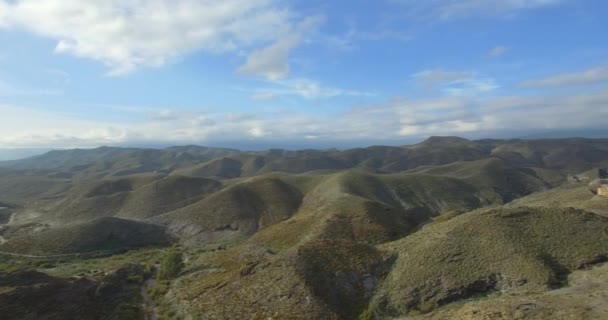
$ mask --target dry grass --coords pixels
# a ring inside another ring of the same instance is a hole
[[[461,215],[443,223],[429,225],[419,232],[402,240],[382,246],[398,253],[399,257],[374,302],[378,305],[386,305],[389,313],[404,314],[416,309],[422,309],[432,301],[439,305],[493,291],[529,292],[540,291],[562,285],[565,274],[608,255],[608,220],[591,213],[573,209],[530,208],[522,207],[506,209],[501,208],[481,210]]]

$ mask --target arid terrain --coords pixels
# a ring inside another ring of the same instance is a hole
[[[395,147],[380,146],[343,150],[270,150],[256,152],[189,146],[160,149],[115,148],[109,147],[55,151],[23,160],[0,162],[0,314],[5,319],[608,319],[608,197],[597,193],[605,183],[604,168],[608,167],[608,139],[471,140],[455,137],[432,137],[418,144]]]

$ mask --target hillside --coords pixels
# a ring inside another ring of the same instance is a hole
[[[383,284],[373,300],[372,309],[382,306],[382,313],[393,315],[405,314],[416,309],[420,310],[495,291],[505,293],[518,292],[523,293],[544,291],[561,286],[570,272],[593,264],[606,261],[608,256],[608,236],[604,231],[608,224],[608,219],[587,212],[574,209],[534,208],[521,207],[517,208],[482,210],[462,215],[445,222],[434,224],[409,237],[382,247],[396,253],[398,257]]]
[[[66,225],[67,226],[39,230],[26,234],[19,234],[7,238],[7,242],[0,245],[0,251],[22,254],[45,255],[79,253],[86,253],[98,251],[110,251],[137,247],[166,245],[170,243],[171,239],[165,232],[164,227],[138,222],[114,218],[100,218],[88,222]]]
[[[147,149],[104,147],[93,149],[54,150],[42,155],[16,161],[0,162],[0,166],[12,170],[32,174],[83,180],[113,176],[122,176],[141,173],[164,172],[170,172],[178,168],[190,166],[234,153],[239,151],[228,149],[221,149],[193,146],[186,146],[163,149]]]
[[[530,167],[518,167],[510,166],[505,160],[497,158],[488,158],[481,160],[460,162],[456,162],[440,166],[424,166],[408,171],[414,173],[420,173],[437,176],[444,176],[458,178],[470,183],[474,185],[494,190],[501,198],[506,203],[523,196],[537,191],[557,186],[564,182],[566,178],[565,175],[556,170],[552,170]]]
[[[80,183],[55,200],[47,200],[27,209],[17,210],[12,220],[22,223],[41,223],[57,225],[79,221],[83,222],[102,217],[117,217],[140,220],[148,219],[168,226],[170,231],[187,243],[227,241],[241,241],[266,228],[272,229],[255,236],[262,241],[288,246],[305,237],[316,237],[334,239],[345,239],[375,243],[397,239],[437,216],[450,211],[463,212],[489,205],[501,205],[521,196],[549,188],[552,184],[533,170],[509,167],[501,159],[489,158],[483,160],[459,162],[435,167],[422,167],[400,174],[377,174],[353,170],[343,170],[336,173],[314,172],[299,175],[275,173],[254,177],[219,181],[207,178],[170,175],[147,174]]]
[[[492,154],[516,164],[544,168],[565,170],[571,173],[577,173],[590,169],[589,164],[595,164],[595,166],[606,166],[608,153],[608,139],[595,139],[571,138],[568,139],[526,140],[518,140],[503,144],[492,150]]]
[[[72,187],[73,183],[69,179],[51,178],[45,176],[25,175],[13,172],[0,174],[0,202],[13,205],[23,205],[34,200],[40,200],[60,197],[64,195],[66,191]]]
[[[512,205],[541,206],[564,207],[571,207],[578,208],[594,212],[608,217],[608,197],[597,196],[592,193],[586,185],[568,185],[548,190],[544,192],[538,193],[516,200]]]
[[[248,244],[226,251],[217,251],[191,261],[192,271],[175,283],[172,296],[187,313],[204,315],[208,319],[238,318],[243,319],[265,319],[270,316],[294,319],[352,319],[363,315],[378,319],[430,310],[449,303],[492,293],[515,293],[523,295],[546,291],[564,286],[569,273],[605,261],[608,251],[608,239],[604,231],[608,224],[608,220],[587,212],[570,209],[549,209],[518,208],[514,209],[494,209],[471,212],[443,222],[436,222],[401,240],[376,247],[347,240],[322,240],[308,239],[289,249],[277,252],[258,245]]]
[[[239,161],[229,158],[223,157],[223,158],[212,160],[203,164],[197,165],[174,171],[173,174],[195,177],[208,177],[231,178],[236,178],[241,176],[242,165]]]
[[[166,173],[176,172],[181,175],[190,175],[198,177],[216,177],[229,178],[259,175],[274,172],[301,173],[318,170],[340,170],[357,168],[380,173],[397,173],[423,166],[436,166],[462,161],[469,161],[498,157],[511,166],[541,168],[566,171],[574,173],[605,165],[608,154],[608,139],[600,139],[506,140],[468,140],[456,137],[432,137],[418,144],[399,147],[377,146],[339,151],[334,149],[326,150],[299,150],[293,151],[277,149],[257,152],[245,152],[236,150],[189,146],[160,149],[144,149],[103,147],[95,149],[55,150],[42,155],[19,161],[0,162],[0,167],[32,175],[82,180],[142,173]]]
[[[3,319],[84,319],[88,320],[109,319],[143,319],[143,310],[139,309],[140,300],[139,293],[141,285],[137,279],[143,279],[145,272],[139,265],[128,265],[97,279],[53,277],[41,272],[33,271],[21,271],[10,273],[0,272],[0,309]]]
[[[608,313],[607,303],[608,285],[608,264],[603,264],[589,269],[578,270],[569,275],[567,287],[536,294],[524,295],[491,295],[486,298],[475,300],[458,305],[449,306],[427,314],[400,318],[404,320],[440,320],[463,319],[469,320],[490,318],[499,320],[522,319],[538,320],[551,319],[604,319]]]
[[[119,307],[114,304],[100,306],[96,300],[77,300],[70,292],[86,293],[99,287],[103,275],[133,264],[145,271],[146,285],[138,272],[135,283],[157,302],[156,307],[163,318],[246,319],[383,319],[387,318],[426,319],[482,319],[490,313],[506,318],[519,313],[522,319],[541,319],[564,312],[562,306],[573,306],[563,296],[574,297],[592,316],[601,311],[586,294],[602,295],[607,284],[589,281],[588,273],[604,280],[607,268],[600,264],[608,260],[608,198],[593,193],[600,169],[608,162],[608,139],[510,140],[469,140],[456,137],[432,137],[418,144],[398,147],[378,146],[345,150],[270,150],[255,152],[189,146],[160,149],[108,148],[56,151],[22,161],[0,163],[0,208],[0,237],[0,292],[0,299],[10,299],[7,310],[18,316],[31,314],[18,307],[24,300],[54,291],[104,312]],[[34,270],[53,278],[54,286],[24,284],[3,289],[1,281],[22,270]],[[173,278],[151,283],[166,252],[179,256]],[[62,315],[79,314],[70,304],[66,310],[46,304],[42,309]],[[142,315],[141,303],[133,303],[128,310]],[[536,308],[517,311],[532,300]],[[132,297],[135,287],[128,285],[128,294]],[[81,282],[65,279],[78,276]],[[28,290],[21,296],[15,290]]]
[[[262,178],[237,184],[226,188],[190,205],[154,218],[153,221],[162,223],[167,225],[169,230],[183,240],[187,242],[225,241],[231,239],[237,240],[253,235],[256,231],[288,218],[295,212],[302,200],[302,196],[299,190],[278,179],[268,178]]]
[[[381,175],[354,171],[346,171],[330,174],[284,175],[267,175],[241,181],[232,181],[231,185],[210,195],[195,203],[157,217],[152,220],[167,225],[172,232],[191,243],[196,238],[203,242],[226,241],[230,239],[244,239],[255,234],[255,238],[264,243],[275,243],[282,247],[291,245],[303,238],[344,239],[374,243],[392,240],[407,234],[433,218],[446,212],[455,211],[462,212],[488,205],[499,205],[511,200],[514,194],[521,195],[545,189],[548,184],[535,176],[498,166],[494,171],[482,171],[473,179],[414,173]],[[498,180],[494,175],[500,175]]]
[[[14,217],[15,221],[43,223],[58,225],[75,222],[81,222],[102,217],[118,217],[139,220],[150,218],[188,205],[199,200],[209,194],[217,191],[222,188],[222,184],[218,181],[212,179],[177,176],[166,177],[161,175],[149,174],[147,175],[134,175],[122,178],[114,178],[77,184],[62,196],[54,200],[48,200],[24,211],[17,211]]]

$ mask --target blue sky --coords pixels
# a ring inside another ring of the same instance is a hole
[[[159,146],[181,144],[196,144],[247,148],[355,146],[373,144],[403,144],[433,135],[457,135],[467,137],[517,137],[544,131],[568,131],[605,129],[608,118],[608,1],[529,0],[377,0],[373,1],[175,0],[0,0],[0,112],[4,121],[0,129],[0,148],[46,148],[91,147],[102,145]]]

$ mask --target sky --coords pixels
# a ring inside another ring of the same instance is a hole
[[[246,148],[350,147],[377,144],[400,145],[434,135],[454,135],[472,138],[520,137],[545,132],[596,132],[608,128],[608,1],[598,0],[292,0],[0,0],[0,148],[62,148],[112,146],[164,146],[190,144]]]

